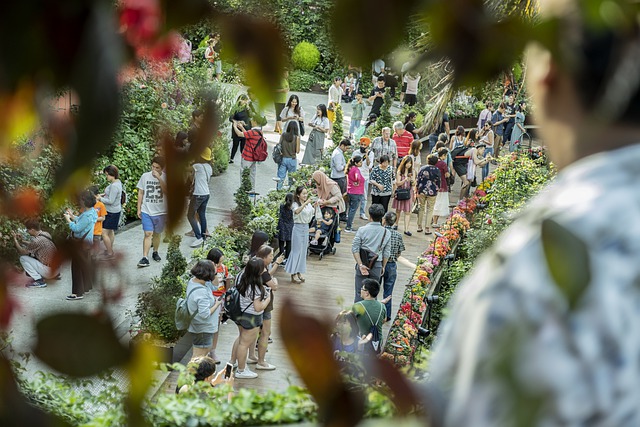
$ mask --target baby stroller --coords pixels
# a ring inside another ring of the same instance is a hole
[[[324,255],[331,253],[332,255],[336,253],[335,244],[335,238],[339,222],[337,209],[330,207],[322,207],[321,211],[323,219],[327,212],[331,212],[333,221],[329,228],[328,232],[322,233],[317,243],[312,244],[315,238],[316,231],[309,231],[309,238],[308,255],[313,253],[319,255],[319,260],[322,260]],[[314,217],[309,226],[317,230],[317,220],[315,216]]]

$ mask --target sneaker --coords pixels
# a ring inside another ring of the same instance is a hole
[[[183,234],[186,236],[191,237],[195,237],[195,233],[193,231],[189,231]]]
[[[258,363],[258,359],[256,358],[247,357],[247,362],[245,363],[250,364],[254,364]]]
[[[163,259],[159,256],[159,255],[157,251],[155,251],[152,253],[152,257],[154,261],[159,262]]]
[[[368,218],[365,214],[361,214],[360,217],[360,218],[364,220],[368,220]]]
[[[352,228],[348,228],[348,227],[344,229],[344,232],[348,233],[352,233],[353,232]]]
[[[270,344],[273,343],[273,340],[270,336],[268,339],[268,343]]]
[[[147,257],[143,257],[138,263],[137,266],[140,267],[146,267],[150,266],[150,263]]]
[[[229,161],[229,164],[233,164],[234,162],[233,158],[232,160],[231,158]]]
[[[25,287],[30,288],[42,288],[47,287],[47,284],[41,279],[40,279],[33,282],[26,284]]]
[[[315,239],[311,241],[310,244],[316,246],[314,245],[318,245],[318,240],[315,240]]]
[[[258,364],[256,365],[255,369],[260,370],[275,370],[276,368],[275,366],[267,362],[266,361],[264,365]]]
[[[196,248],[202,245],[204,241],[202,238],[199,238],[190,244],[191,249],[192,248]]]
[[[247,368],[244,369],[246,370],[240,371],[236,371],[235,376],[235,378],[244,379],[253,379],[258,377],[258,373],[253,372]]]

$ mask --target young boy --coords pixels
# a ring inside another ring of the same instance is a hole
[[[313,245],[318,245],[319,241],[322,234],[328,234],[330,231],[334,220],[332,210],[326,209],[323,216],[322,220],[318,221],[314,239],[310,243]]]
[[[363,95],[362,91],[358,91],[356,95],[356,99],[352,101],[352,114],[350,127],[349,134],[352,139],[355,131],[360,127],[366,105],[363,99]]]
[[[148,258],[149,249],[153,246],[152,258],[157,262],[161,262],[161,258],[158,253],[160,241],[160,236],[163,231],[165,226],[167,209],[165,197],[166,189],[166,176],[163,171],[165,166],[165,159],[159,156],[153,157],[151,171],[143,174],[140,179],[137,185],[138,191],[138,196],[137,213],[142,222],[144,232],[143,249],[143,258],[138,262],[138,267],[148,267],[150,264]]]
[[[107,215],[107,211],[104,203],[97,199],[96,198],[96,203],[93,208],[97,211],[98,217],[94,227],[93,242],[93,252],[92,256],[95,257],[98,255],[100,247],[100,242],[102,241],[103,223]],[[94,196],[98,196],[99,191],[97,186],[93,186],[90,190]]]

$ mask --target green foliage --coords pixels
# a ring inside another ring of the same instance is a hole
[[[171,238],[168,250],[167,259],[160,278],[154,280],[149,291],[143,292],[138,295],[138,300],[136,305],[135,314],[140,319],[139,328],[142,332],[149,333],[165,342],[175,342],[183,335],[176,329],[174,315],[177,298],[183,294],[184,290],[183,276],[187,267],[187,262],[180,250],[180,244],[182,237],[174,234]]]
[[[291,91],[301,91],[303,92],[311,90],[313,86],[317,84],[320,78],[314,73],[301,70],[294,70],[289,73],[288,81]]]
[[[341,104],[337,104],[335,107],[335,121],[333,124],[333,130],[332,139],[336,144],[343,139],[344,134],[343,123],[343,112]]]
[[[394,119],[390,112],[393,101],[389,90],[385,90],[384,102],[380,110],[380,114],[376,121],[375,125],[370,126],[367,130],[366,135],[372,139],[376,137],[381,135],[382,129],[385,127],[392,127]],[[404,117],[398,117],[398,121],[399,120],[403,121]]]
[[[235,228],[244,230],[251,219],[252,206],[249,194],[252,190],[252,186],[250,178],[250,170],[247,168],[242,171],[241,184],[235,195],[236,206],[232,214],[233,221],[233,225]]]
[[[292,55],[292,63],[295,69],[311,72],[316,68],[320,60],[320,53],[318,49],[314,44],[304,41],[297,44],[294,49]]]

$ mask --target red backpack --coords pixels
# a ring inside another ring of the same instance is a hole
[[[254,154],[253,152],[254,161],[261,162],[265,161],[268,156],[268,147],[266,142],[261,132],[256,130],[256,131],[260,136],[254,148]]]

